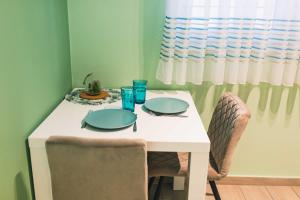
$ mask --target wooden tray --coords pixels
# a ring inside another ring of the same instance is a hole
[[[109,96],[109,93],[106,91],[101,91],[100,94],[96,95],[90,95],[85,92],[80,92],[80,98],[91,100],[95,100],[104,99]]]

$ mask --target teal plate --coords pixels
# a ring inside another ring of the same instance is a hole
[[[158,113],[167,114],[175,114],[185,112],[189,106],[189,105],[187,102],[180,99],[174,98],[161,97],[159,98],[154,98],[146,101],[144,105],[148,110]]]
[[[101,110],[95,111],[91,113],[86,117],[85,122],[89,125],[96,128],[105,129],[117,129],[124,128],[131,125],[135,122],[137,118],[136,114],[133,113],[129,111],[120,109],[105,109]]]

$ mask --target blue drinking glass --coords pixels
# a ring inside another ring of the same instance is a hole
[[[122,105],[122,109],[132,111],[130,112],[134,112],[135,106],[134,95],[133,88],[129,86],[127,87],[122,87],[121,89]]]
[[[145,101],[146,97],[147,81],[148,80],[133,80],[133,86],[135,101],[135,103],[139,104],[143,104]]]

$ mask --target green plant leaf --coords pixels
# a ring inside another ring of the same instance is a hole
[[[92,75],[94,74],[92,73],[90,73],[86,75],[83,82],[83,85],[86,85],[86,82],[88,78]]]

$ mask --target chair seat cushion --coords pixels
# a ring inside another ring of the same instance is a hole
[[[148,152],[147,158],[148,160],[148,174],[150,177],[153,176],[178,176],[178,173],[181,167],[180,166],[179,158],[177,153],[175,152]]]
[[[178,152],[178,154],[177,152],[180,163],[180,171],[179,169],[178,174],[184,176],[188,175],[188,169],[189,157],[189,153],[185,152]]]
[[[187,176],[188,174],[189,153],[187,152],[177,152],[179,153],[173,152],[148,152],[148,172],[149,176]],[[209,163],[208,170],[208,179],[211,180],[218,180],[222,178],[222,177]]]
[[[151,176],[186,176],[188,171],[188,153],[167,152],[148,152],[148,175]]]
[[[178,156],[180,163],[180,169],[178,173],[178,175],[182,176],[186,176],[188,175],[188,171],[189,155],[187,152],[180,152],[179,151]],[[222,178],[221,174],[220,174],[212,167],[210,163],[209,162],[208,169],[208,180],[220,180]]]

